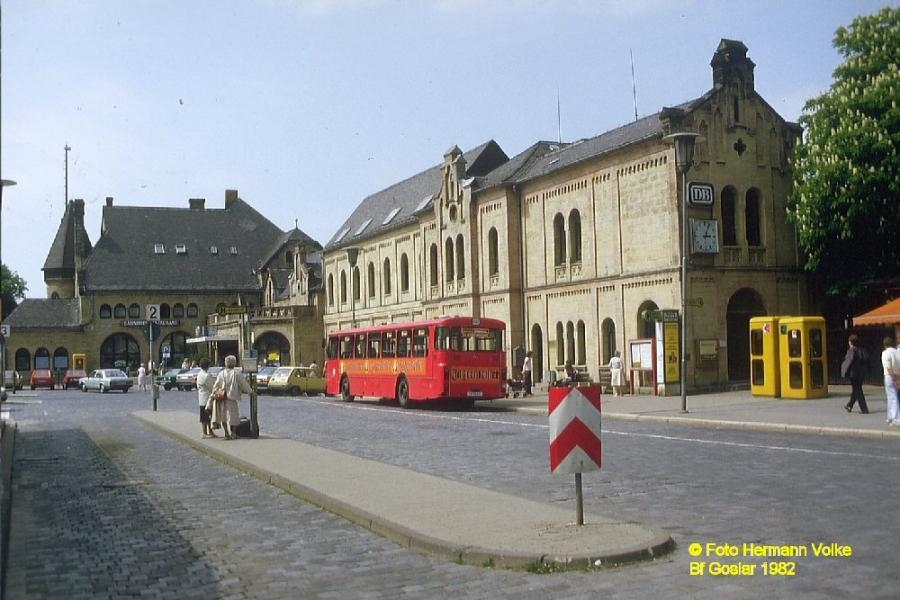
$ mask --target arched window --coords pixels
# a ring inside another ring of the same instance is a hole
[[[36,348],[34,355],[34,369],[50,369],[51,365],[50,354],[48,349],[44,347]]]
[[[346,271],[342,270],[340,276],[340,288],[339,292],[340,296],[340,303],[343,304],[347,302],[347,290]]]
[[[333,307],[335,298],[334,293],[334,279],[333,274],[329,273],[328,278],[327,284],[327,288],[328,304]]]
[[[187,307],[187,318],[194,318],[198,317],[198,305],[194,303],[189,303]]]
[[[367,268],[367,290],[369,298],[375,298],[376,294],[375,275],[375,267],[373,262],[369,262]]]
[[[129,318],[134,319],[139,319],[141,315],[140,314],[140,308],[139,304],[135,303],[131,303],[128,308],[128,314]]]
[[[560,366],[564,364],[565,360],[565,350],[564,327],[561,322],[557,322],[556,327],[556,364]]]
[[[118,319],[122,319],[126,318],[127,313],[126,308],[124,304],[119,303],[115,305],[114,312],[114,317]]]
[[[644,319],[643,314],[647,311],[654,311],[659,309],[658,305],[654,302],[649,300],[642,303],[639,307],[637,313],[637,325],[636,330],[641,338],[651,338],[655,337],[655,321]]]
[[[464,242],[463,236],[461,234],[457,236],[456,243],[456,267],[457,271],[456,276],[459,281],[465,279],[465,265]]]
[[[576,325],[576,356],[575,363],[579,365],[586,365],[586,332],[585,323],[581,320],[579,320]]]
[[[112,310],[110,304],[101,304],[99,312],[99,317],[102,319],[108,319],[112,317]]]
[[[184,305],[180,303],[176,303],[173,307],[172,316],[177,319],[184,318]]]
[[[728,246],[733,246],[737,245],[736,230],[736,220],[735,216],[736,206],[736,190],[730,186],[723,188],[722,195],[721,209],[722,213],[723,245]]]
[[[553,224],[554,238],[554,265],[559,266],[564,265],[566,260],[566,251],[565,224],[563,216],[561,214],[557,214],[554,218]]]
[[[573,324],[570,320],[566,325],[566,360],[572,361],[574,365],[576,363],[575,348],[576,348],[575,341],[575,333]]]
[[[499,274],[499,261],[498,234],[496,228],[492,227],[488,233],[488,272],[491,277]]]
[[[67,349],[63,347],[59,347],[54,351],[53,360],[53,367],[58,370],[65,370],[69,368],[69,353]]]
[[[746,193],[745,214],[745,231],[748,246],[761,246],[760,209],[760,197],[759,190],[752,188]]]
[[[602,355],[601,360],[602,364],[606,365],[612,357],[617,349],[616,334],[616,329],[615,324],[612,319],[606,318],[601,325],[601,347]]]
[[[18,348],[15,353],[15,371],[27,371],[31,369],[31,354],[26,348]]]
[[[385,258],[383,266],[383,292],[386,296],[392,294],[392,284],[391,269],[390,258]]]
[[[134,368],[141,362],[140,351],[138,344],[134,338],[125,333],[116,333],[106,338],[100,348],[100,364],[101,368],[119,368],[123,369]]]
[[[430,270],[429,275],[429,282],[431,286],[438,286],[438,249],[436,244],[432,243],[429,250],[429,266]]]
[[[569,249],[570,255],[569,259],[570,263],[580,263],[582,258],[581,220],[579,211],[574,209],[570,212],[569,219]]]
[[[160,319],[171,319],[171,308],[169,304],[165,303],[160,305]]]
[[[360,271],[358,267],[354,266],[352,270],[352,284],[353,292],[352,290],[353,298],[354,302],[359,301],[361,297],[360,282]]]
[[[452,239],[448,238],[445,243],[445,279],[447,282],[451,282],[455,280],[454,261],[454,251]]]
[[[408,292],[409,290],[410,279],[409,272],[409,266],[408,259],[406,253],[402,253],[400,261],[400,282],[401,292]]]

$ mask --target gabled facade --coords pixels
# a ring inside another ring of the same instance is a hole
[[[403,222],[367,238],[348,236],[357,220],[354,215],[324,250],[325,281],[342,282],[381,283],[387,279],[367,266],[380,261],[385,250],[406,255],[416,269],[403,292],[330,296],[325,315],[326,332],[348,326],[351,321],[364,324],[424,318],[440,314],[463,314],[499,318],[508,324],[508,349],[533,350],[536,376],[545,378],[569,360],[596,379],[615,351],[620,350],[628,368],[636,367],[641,357],[628,355],[633,340],[655,338],[658,325],[646,316],[656,309],[680,309],[682,234],[691,237],[689,255],[688,388],[717,387],[749,379],[748,318],[764,314],[803,314],[807,304],[805,280],[799,267],[795,234],[784,215],[792,181],[788,158],[800,134],[799,126],[784,121],[755,90],[753,65],[742,42],[723,39],[712,58],[713,87],[702,96],[600,135],[568,144],[538,143],[510,160],[498,160],[489,171],[473,171],[467,156],[454,147],[446,153],[427,203]],[[709,203],[687,206],[688,232],[681,232],[682,181],[676,172],[674,149],[663,137],[682,130],[702,134],[687,181],[704,185]],[[651,372],[635,370],[629,375],[640,385],[675,394],[681,383],[654,380]],[[347,247],[356,248],[357,271],[350,269]],[[353,213],[369,210],[369,198]],[[511,351],[509,367],[518,367]]]

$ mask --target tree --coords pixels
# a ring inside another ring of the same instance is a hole
[[[0,315],[0,319],[5,319],[16,307],[19,301],[24,299],[27,288],[25,281],[16,273],[12,271],[4,264],[0,264],[0,298],[2,298],[2,315]]]
[[[857,297],[866,281],[897,277],[900,258],[900,152],[900,8],[887,7],[874,14],[855,18],[849,28],[839,27],[832,42],[845,59],[833,72],[833,84],[828,92],[807,101],[800,119],[805,134],[793,153],[795,188],[789,203],[788,217],[797,228],[800,246],[806,256],[805,270],[814,272],[828,294]]]

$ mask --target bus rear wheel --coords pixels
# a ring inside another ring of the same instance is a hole
[[[350,393],[350,387],[349,378],[345,376],[341,380],[340,388],[342,400],[345,402],[352,402],[354,398]]]
[[[397,385],[396,398],[398,403],[401,408],[406,409],[410,407],[409,392],[409,384],[405,377],[401,377]]]

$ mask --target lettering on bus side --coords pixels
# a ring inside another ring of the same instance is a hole
[[[493,368],[479,368],[453,367],[451,370],[450,379],[454,381],[485,382],[495,382],[500,380],[500,370]]]

